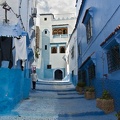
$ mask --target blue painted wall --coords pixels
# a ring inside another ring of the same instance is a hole
[[[25,48],[27,49],[28,59],[26,61],[24,68],[24,70],[22,71],[20,63],[20,60],[17,61],[17,65],[16,66],[14,65],[15,59],[15,51],[13,48],[13,66],[10,70],[8,67],[8,63],[10,62],[6,61],[2,61],[2,65],[0,69],[0,104],[1,102],[0,107],[0,114],[3,113],[9,112],[12,109],[18,104],[21,100],[29,98],[29,94],[31,89],[31,80],[30,75],[31,73],[29,67],[30,69],[30,64],[33,60],[33,51],[31,49]],[[29,40],[27,37],[27,41]]]
[[[0,113],[4,113],[8,112],[15,107],[15,105],[19,103],[22,99],[26,99],[29,98],[29,94],[31,85],[31,80],[30,78],[26,78],[24,75],[24,71],[22,71],[19,69],[12,69],[4,68],[0,68],[0,104],[1,102],[0,107]]]
[[[41,74],[42,74],[41,70],[42,71],[41,69],[37,69],[38,77],[39,79],[48,80],[54,80],[54,71],[58,69],[45,69],[44,73],[44,77],[43,79]],[[65,69],[66,68],[60,68],[61,71],[63,71],[63,79],[65,76],[64,77]]]
[[[94,63],[96,67],[96,77],[95,79],[91,81],[91,84],[95,86],[96,90],[96,97],[100,97],[102,94],[103,89],[102,84],[103,74],[107,74],[108,75],[108,79],[105,80],[104,84],[104,88],[108,90],[114,99],[115,105],[115,109],[116,111],[120,111],[120,97],[119,99],[120,93],[120,70],[118,70],[112,73],[108,73],[107,57],[106,52],[100,45],[115,29],[120,23],[119,19],[120,17],[120,1],[116,0],[112,1],[104,0],[105,1],[93,0],[83,0],[82,5],[80,9],[79,14],[77,20],[76,27],[77,31],[78,45],[80,42],[81,46],[81,51],[82,53],[80,57],[79,56],[78,66],[79,64],[79,68],[83,62],[94,52],[95,52],[95,63]],[[86,32],[86,28],[84,24],[82,22],[85,15],[86,10],[91,7],[92,9],[92,37],[90,42],[88,43],[87,44]],[[87,84],[89,84],[89,79],[87,79]],[[104,62],[102,58],[102,56],[104,58]]]
[[[73,75],[73,77],[71,73],[69,76],[70,76],[70,81],[75,87],[77,85],[78,81],[78,76],[77,75]]]
[[[49,75],[48,74],[50,70],[48,68],[47,70],[47,65],[49,65],[50,57],[50,33],[46,28],[42,33],[42,60],[41,64],[42,70],[42,75],[40,76],[44,76],[41,78],[50,78],[48,77],[53,78],[51,77],[53,76]],[[47,45],[47,49],[45,51],[45,45]],[[47,31],[47,34],[45,34],[45,31]]]

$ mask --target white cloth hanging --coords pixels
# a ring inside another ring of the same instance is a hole
[[[16,65],[18,60],[26,60],[27,58],[27,53],[26,40],[26,36],[22,36],[21,39],[14,38],[15,48],[16,53],[15,56],[15,65]]]

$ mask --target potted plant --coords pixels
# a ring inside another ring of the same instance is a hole
[[[76,87],[76,91],[80,92],[79,93],[79,94],[83,94],[84,92],[85,82],[81,82],[83,81],[79,82],[78,82]]]
[[[117,120],[120,120],[120,111],[115,114],[117,118]]]
[[[101,109],[106,113],[109,113],[114,111],[114,101],[110,94],[107,90],[104,90],[102,94],[102,97],[101,98],[97,98],[96,101],[96,106]]]
[[[90,87],[86,87],[85,90],[85,98],[88,99],[94,99],[95,97],[95,88],[91,86]]]

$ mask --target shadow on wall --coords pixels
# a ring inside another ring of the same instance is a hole
[[[4,68],[0,68],[0,113],[5,113],[11,111],[11,109],[12,109],[23,99],[27,99],[29,97],[29,93],[31,84],[30,79],[24,78],[24,71],[22,71],[19,69],[12,69]]]

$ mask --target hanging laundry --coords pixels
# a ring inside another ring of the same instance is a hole
[[[22,72],[24,69],[26,60],[20,60],[20,64]]]
[[[1,66],[2,61],[9,61],[8,69],[9,67],[11,69],[13,65],[13,61],[12,48],[12,42],[13,38],[11,37],[0,37],[0,68]]]
[[[26,44],[26,36],[21,36],[21,38],[20,39],[14,38],[15,48],[16,53],[15,56],[15,65],[17,65],[17,61],[20,60],[26,60],[27,58],[27,51],[26,47],[27,49]]]

